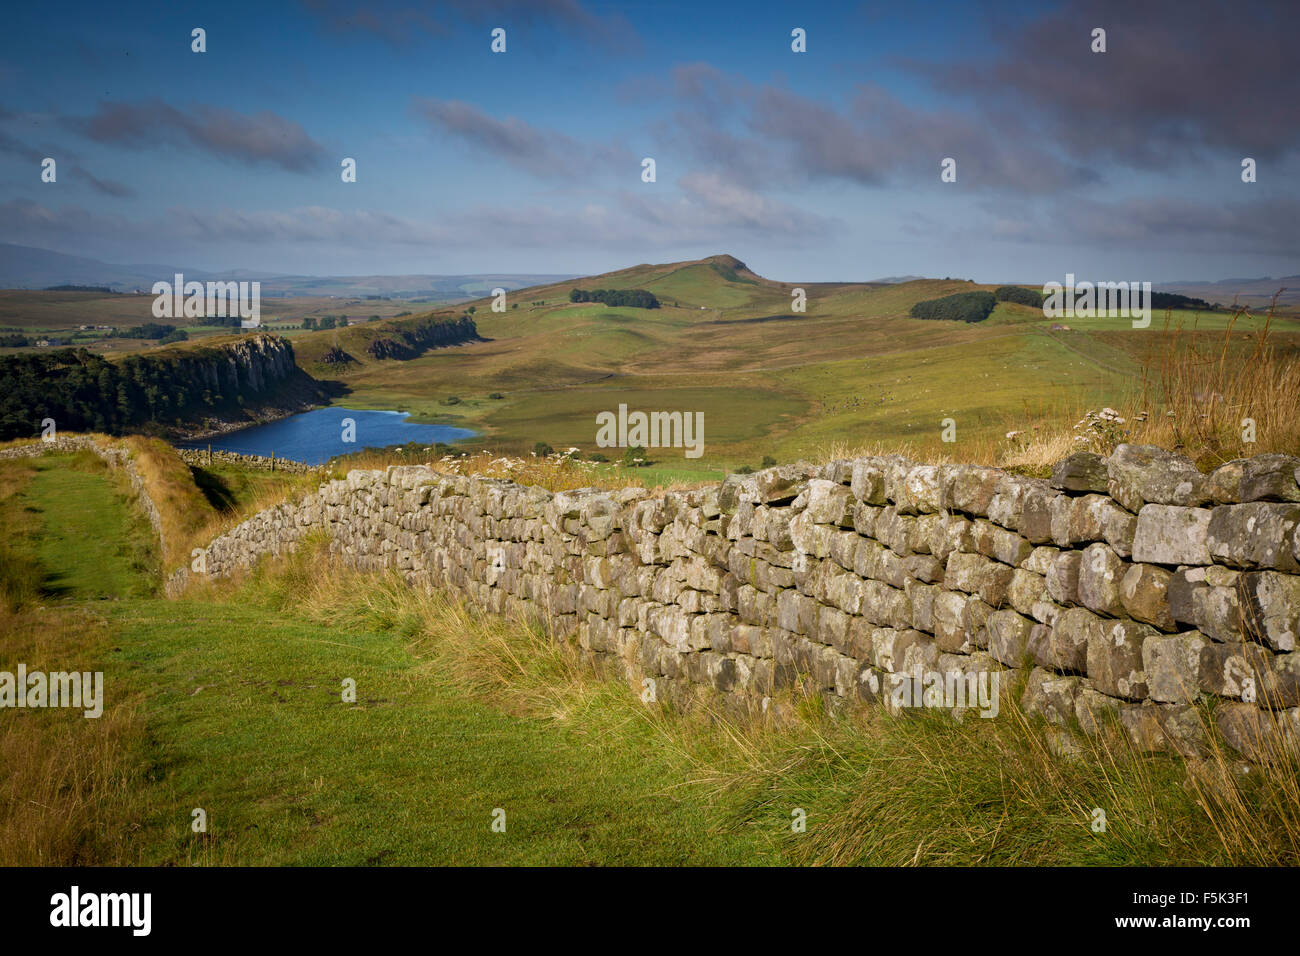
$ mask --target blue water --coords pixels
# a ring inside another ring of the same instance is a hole
[[[409,412],[358,410],[332,406],[302,413],[270,423],[195,442],[182,443],[181,447],[222,450],[244,454],[268,456],[274,453],[276,457],[312,464],[321,464],[336,456],[370,448],[413,442],[430,445],[436,442],[448,443],[475,435],[473,431],[446,425],[426,425],[405,422]],[[350,418],[355,422],[355,442],[343,442],[343,420]]]

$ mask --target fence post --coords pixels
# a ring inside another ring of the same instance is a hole
[[[212,463],[212,450],[210,442],[207,449],[207,463],[210,467]]]
[[[270,458],[271,465],[270,469],[273,473],[275,469],[275,454],[272,450]]]

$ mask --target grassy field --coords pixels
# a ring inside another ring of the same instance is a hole
[[[179,602],[155,597],[151,537],[122,483],[80,455],[0,462],[0,516],[17,559],[0,563],[0,668],[101,669],[106,678],[105,715],[93,721],[71,711],[6,711],[0,724],[0,864],[560,864],[1207,865],[1300,863],[1300,810],[1294,768],[1263,768],[1246,775],[1223,753],[1201,762],[1138,756],[1112,741],[1080,760],[1055,757],[1039,727],[1008,705],[999,720],[954,722],[942,715],[865,713],[831,719],[816,699],[787,701],[794,718],[779,725],[740,722],[701,710],[682,713],[643,704],[633,688],[588,670],[571,646],[523,622],[487,618],[445,595],[416,593],[394,577],[364,575],[330,565],[319,547],[262,567],[242,580],[200,586]],[[1106,810],[1107,830],[1092,831],[1095,807]],[[195,809],[206,812],[206,831],[192,829]],[[355,682],[355,701],[342,696],[347,680]]]

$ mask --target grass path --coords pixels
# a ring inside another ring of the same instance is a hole
[[[145,576],[152,571],[149,539],[119,497],[118,492],[107,479],[105,466],[96,458],[89,456],[51,456],[33,460],[34,472],[15,504],[37,520],[27,522],[26,550],[42,570],[41,590],[51,597],[78,600],[92,600],[147,593],[152,588]]]
[[[668,769],[620,739],[616,747],[576,724],[566,726],[505,715],[450,688],[391,634],[323,628],[238,604],[124,602],[112,615],[118,643],[107,668],[129,686],[147,691],[148,719],[157,747],[146,863],[208,862],[254,864],[732,864],[776,861],[752,837],[720,832],[702,801],[679,800],[668,794]],[[207,811],[210,838],[195,839],[189,826],[194,807]],[[343,679],[356,682],[356,703],[342,702]],[[505,810],[506,832],[492,832],[493,811]]]

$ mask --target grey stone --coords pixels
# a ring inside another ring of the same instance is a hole
[[[1142,508],[1138,516],[1132,551],[1133,560],[1138,562],[1171,565],[1206,565],[1212,562],[1208,542],[1211,511],[1199,508],[1147,504]]]
[[[1035,623],[1012,610],[1001,610],[990,613],[986,624],[989,636],[989,652],[992,657],[1002,663],[1013,667],[1021,665],[1026,658],[1030,633]]]
[[[1090,634],[1087,656],[1087,674],[1096,689],[1111,696],[1133,700],[1142,700],[1148,696],[1147,680],[1143,667],[1143,644],[1148,637],[1160,635],[1148,625],[1130,621],[1113,621],[1097,633]]]
[[[1145,564],[1132,564],[1125,573],[1120,583],[1120,596],[1124,609],[1132,619],[1151,624],[1165,631],[1176,630],[1176,624],[1171,612],[1167,596],[1169,583],[1173,575],[1168,570]]]
[[[1173,635],[1149,636],[1142,645],[1143,665],[1151,699],[1161,702],[1184,703],[1194,700],[1204,684],[1202,677],[1203,655],[1212,643],[1196,631]]]
[[[1210,553],[1216,561],[1240,568],[1271,568],[1296,573],[1300,567],[1292,550],[1291,537],[1300,522],[1300,504],[1253,502],[1244,504],[1222,505],[1213,509],[1208,528],[1208,545]]]
[[[1078,452],[1057,463],[1052,469],[1051,486],[1058,489],[1077,492],[1107,492],[1109,474],[1106,460],[1098,454],[1087,452]]]
[[[1119,504],[1131,513],[1139,513],[1147,503],[1188,507],[1208,503],[1211,499],[1208,481],[1188,458],[1154,446],[1120,444],[1108,460],[1108,492]]]
[[[1300,630],[1300,578],[1271,571],[1242,573],[1237,582],[1237,594],[1241,607],[1244,631],[1248,638],[1264,644],[1276,651],[1290,652],[1296,650],[1296,637]]]
[[[1050,627],[1036,629],[1031,633],[1027,650],[1037,664],[1061,672],[1086,673],[1088,643],[1092,634],[1102,632],[1106,621],[1084,608],[1070,608],[1061,612]]]
[[[1282,454],[1264,454],[1244,461],[1239,489],[1239,501],[1250,502],[1265,500],[1289,502],[1300,502],[1300,458]]]
[[[1032,669],[1021,699],[1022,707],[1026,713],[1041,715],[1051,724],[1064,727],[1069,726],[1075,719],[1075,709],[1081,681],[1078,677],[1060,676],[1040,667]]]
[[[1120,616],[1124,610],[1120,590],[1120,583],[1125,572],[1124,563],[1106,544],[1096,543],[1083,550],[1079,564],[1078,581],[1079,602],[1088,608],[1100,614],[1113,617]]]

